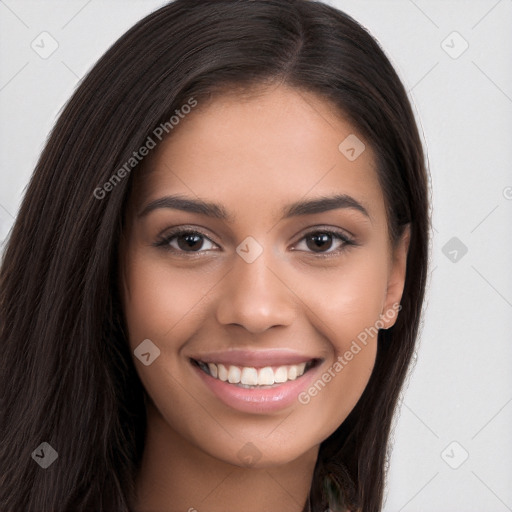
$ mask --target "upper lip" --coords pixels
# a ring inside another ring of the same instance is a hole
[[[233,349],[231,350],[205,353],[191,356],[192,359],[206,363],[219,363],[225,365],[248,367],[282,366],[299,364],[303,362],[308,362],[319,358],[315,356],[305,355],[292,350],[284,350],[280,349],[268,350],[247,350]]]

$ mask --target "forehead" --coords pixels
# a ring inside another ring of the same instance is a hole
[[[144,176],[137,188],[138,205],[168,193],[181,193],[235,205],[241,211],[244,204],[259,203],[261,212],[266,205],[276,210],[281,204],[305,197],[331,194],[335,192],[354,196],[374,210],[384,209],[383,198],[379,184],[372,150],[355,128],[328,101],[311,93],[281,86],[259,90],[253,95],[225,94],[198,106],[182,119],[171,135],[158,144],[144,164]]]

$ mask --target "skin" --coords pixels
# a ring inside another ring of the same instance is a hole
[[[151,339],[162,353],[149,367],[134,357],[137,370],[148,395],[148,431],[142,465],[137,480],[136,511],[260,512],[266,510],[301,512],[306,502],[320,443],[336,430],[352,410],[367,385],[376,358],[377,336],[371,337],[353,359],[306,405],[295,401],[291,407],[267,414],[239,412],[222,403],[198,378],[187,357],[192,354],[235,347],[253,349],[291,348],[323,359],[319,376],[344,355],[359,334],[382,318],[382,328],[391,327],[397,317],[383,316],[400,302],[404,285],[409,237],[408,231],[393,251],[389,240],[384,199],[377,176],[370,146],[354,161],[350,161],[337,149],[341,141],[357,131],[322,98],[278,84],[244,97],[231,92],[191,112],[144,162],[149,172],[137,178],[128,211],[128,225],[121,244],[123,302],[132,353],[142,340]],[[150,201],[172,194],[218,203],[234,218],[227,221],[170,208],[158,208],[141,217],[137,216]],[[369,218],[355,208],[342,208],[281,219],[281,209],[289,203],[337,193],[350,195],[367,209]],[[174,226],[193,227],[205,235],[197,244],[199,255],[174,238],[171,243],[177,254],[153,245]],[[352,237],[359,245],[344,245],[333,236],[316,253],[310,235],[332,227]],[[253,237],[264,251],[253,263],[247,263],[235,250],[248,235]],[[250,441],[262,457],[247,468],[237,453]]]

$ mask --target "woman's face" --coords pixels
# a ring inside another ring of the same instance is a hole
[[[291,461],[313,450],[345,420],[362,394],[373,369],[377,347],[376,329],[393,325],[404,284],[407,237],[393,252],[388,237],[384,198],[378,181],[371,149],[351,125],[335,114],[333,107],[316,96],[279,85],[249,99],[229,94],[191,112],[147,158],[148,173],[135,188],[123,253],[123,300],[131,349],[140,378],[151,399],[153,410],[173,435],[206,454],[232,464],[266,467]],[[201,369],[195,361],[212,364]]]

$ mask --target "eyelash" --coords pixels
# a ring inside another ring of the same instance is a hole
[[[323,258],[338,256],[350,246],[355,246],[359,245],[353,239],[349,237],[343,232],[329,228],[318,228],[304,234],[299,241],[300,242],[312,235],[323,234],[328,234],[339,240],[342,244],[340,248],[327,252],[301,251],[312,255],[316,257]],[[171,241],[178,236],[187,234],[200,236],[207,239],[213,244],[217,245],[205,234],[195,229],[179,227],[169,232],[154,243],[153,246],[162,248],[164,250],[180,255],[190,254],[191,257],[200,257],[199,255],[205,252],[204,250],[196,251],[184,251],[170,246]]]

